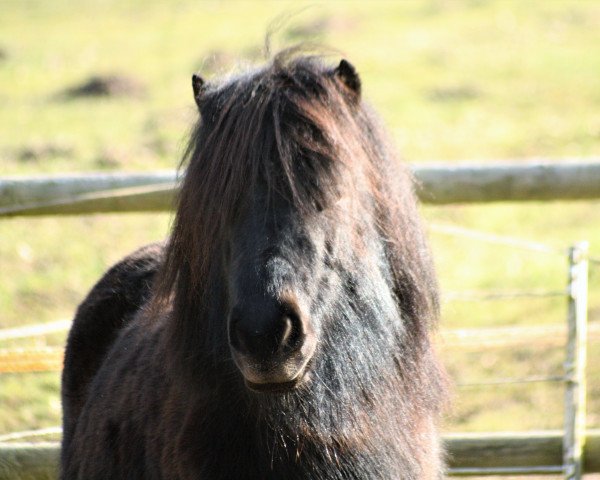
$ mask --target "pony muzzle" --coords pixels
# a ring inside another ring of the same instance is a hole
[[[229,341],[234,361],[242,374],[248,388],[261,392],[283,391],[294,388],[305,380],[307,366],[314,353],[316,343],[316,339],[309,322],[295,310],[284,308],[278,309],[278,314],[269,318],[262,318],[256,322],[256,315],[244,315],[242,309],[234,309],[229,321]]]

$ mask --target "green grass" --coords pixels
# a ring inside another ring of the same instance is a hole
[[[404,157],[411,162],[538,157],[556,158],[600,155],[600,4],[589,1],[431,1],[310,3],[273,37],[275,49],[302,39],[297,30],[312,31],[316,40],[338,49],[357,66],[363,80],[365,96],[379,109]],[[146,170],[176,167],[195,113],[190,84],[191,73],[198,70],[209,79],[235,70],[237,64],[258,57],[268,24],[280,13],[300,11],[299,2],[90,1],[76,2],[3,2],[0,18],[0,132],[0,175],[107,170]],[[67,318],[105,268],[138,246],[167,236],[170,215],[100,215],[75,218],[3,219],[0,223],[0,328]],[[443,291],[522,289],[563,289],[566,281],[566,259],[443,235],[432,230],[430,234]],[[496,234],[520,237],[562,248],[579,239],[590,239],[592,253],[600,257],[599,202],[423,207],[427,223],[451,223]],[[489,430],[561,427],[562,391],[554,385],[458,388],[444,428],[455,430]],[[562,351],[534,344],[529,347],[466,350],[442,346],[442,354],[453,377],[459,382],[532,375],[560,370]],[[58,373],[16,375],[0,375],[0,433],[59,424],[60,420]],[[489,303],[447,303],[443,309],[442,328],[563,323],[566,307],[560,298]],[[59,93],[97,73],[117,73],[132,76],[148,88],[145,97],[61,100]],[[600,426],[600,345],[593,343],[589,353],[589,426]],[[600,267],[591,272],[590,321],[600,322]],[[65,336],[55,335],[32,344],[62,345]],[[23,340],[0,344],[0,348],[31,344]]]

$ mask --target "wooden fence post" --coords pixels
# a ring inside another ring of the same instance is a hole
[[[585,376],[587,351],[586,346],[587,334],[588,248],[588,242],[581,242],[569,248],[568,305],[568,329],[567,352],[565,364],[565,377],[566,383],[563,452],[563,462],[566,480],[581,480],[583,472],[583,453],[585,445],[586,393],[586,381]]]

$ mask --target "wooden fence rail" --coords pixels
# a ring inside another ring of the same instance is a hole
[[[579,163],[499,163],[476,165],[433,165],[412,167],[419,186],[418,193],[424,203],[440,204],[510,201],[572,200],[600,199],[600,158],[593,158]],[[80,174],[64,176],[29,177],[6,177],[0,180],[0,216],[79,214],[117,212],[166,211],[172,208],[177,185],[176,171],[161,171],[150,173]]]
[[[503,471],[510,471],[514,473],[522,473],[529,468],[531,473],[537,471],[549,471],[553,468],[559,468],[562,463],[562,433],[558,431],[544,431],[540,432],[451,434],[444,437],[448,452],[450,475],[457,476],[482,475],[481,470],[486,468],[488,474]],[[59,444],[55,442],[33,444],[29,443],[8,443],[0,444],[0,480],[45,480],[56,479],[59,454]],[[600,430],[589,430],[587,434],[584,469],[586,473],[600,472]]]

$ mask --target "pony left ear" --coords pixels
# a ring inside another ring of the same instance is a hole
[[[338,79],[350,90],[359,98],[361,94],[361,81],[359,76],[355,68],[351,63],[344,59],[342,59],[339,65],[335,68],[334,72],[334,76]]]
[[[204,80],[199,75],[193,74],[192,79],[192,83],[194,98],[197,105],[200,110],[203,102],[204,94],[207,88]]]

